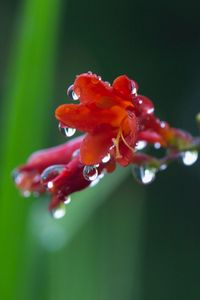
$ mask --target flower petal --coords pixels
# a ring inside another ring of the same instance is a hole
[[[103,158],[108,154],[109,150],[113,143],[112,138],[116,135],[115,131],[107,131],[109,132],[104,132],[86,135],[81,145],[80,152],[80,158],[82,163],[86,165],[94,165],[100,163]]]
[[[112,85],[112,86],[116,92],[117,91],[119,94],[127,99],[132,99],[133,94],[135,94],[137,92],[138,88],[138,84],[134,81],[130,79],[125,75],[120,75],[122,76],[117,77],[114,81]]]
[[[122,120],[126,114],[126,111],[120,107],[115,105],[108,109],[99,108],[94,104],[87,105],[81,104],[77,105],[71,104],[66,104],[59,106],[56,110],[55,114],[57,119],[65,125],[65,126],[75,128],[81,131],[90,132],[94,132],[96,128],[106,124],[112,127],[119,127]]]

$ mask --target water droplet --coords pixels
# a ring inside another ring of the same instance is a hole
[[[154,145],[155,150],[156,149],[160,149],[161,148],[161,144],[158,142],[157,141]]]
[[[111,86],[110,82],[106,81],[104,82],[109,86]]]
[[[160,126],[161,128],[165,128],[166,124],[164,121],[161,121]]]
[[[134,103],[136,107],[136,108],[140,113],[145,114],[152,114],[154,111],[154,107],[152,101],[146,97],[141,95],[138,96],[134,98]]]
[[[51,181],[50,180],[47,184],[47,188],[50,189],[54,188],[53,187],[53,182]]]
[[[101,81],[102,80],[101,76],[97,76],[98,80]]]
[[[140,142],[139,140],[136,144],[135,148],[136,150],[140,150],[144,149],[147,145],[147,142],[142,140]]]
[[[134,83],[132,81],[132,87],[131,94],[133,95],[137,94],[137,89]]]
[[[105,175],[103,171],[100,175],[99,173],[99,175],[96,179],[91,182],[90,187],[92,187],[96,186],[99,182],[104,176]]]
[[[98,176],[98,171],[96,166],[84,166],[83,171],[83,176],[86,180],[91,181],[96,180]]]
[[[80,149],[76,149],[72,154],[72,158],[76,158],[80,153]]]
[[[71,197],[67,196],[66,195],[64,202],[62,202],[66,205],[68,205],[71,201]]]
[[[109,152],[102,160],[103,163],[107,163],[111,158],[111,156]]]
[[[67,90],[67,95],[71,98],[76,101],[76,100],[80,100],[79,99],[80,94],[79,96],[76,92],[75,94],[74,87],[74,85],[70,85],[68,89]]]
[[[74,128],[70,128],[65,126],[61,123],[59,123],[59,131],[65,136],[70,137],[74,135],[76,131],[76,129]]]
[[[66,208],[64,203],[61,203],[60,205],[55,208],[51,210],[51,214],[54,219],[60,219],[64,217],[66,213]]]
[[[41,176],[41,180],[42,184],[46,185],[48,189],[52,189],[53,187],[53,179],[55,179],[65,168],[64,166],[60,165],[55,165],[51,166],[47,168],[42,172]]]
[[[183,153],[182,154],[182,160],[184,165],[189,166],[193,164],[197,161],[198,157],[198,152],[196,151],[187,151]]]
[[[154,107],[151,108],[147,110],[147,114],[152,114],[154,111]]]
[[[132,171],[133,175],[137,181],[143,184],[150,184],[155,178],[156,173],[156,169],[152,168],[149,168],[142,166],[133,165],[132,167]]]
[[[15,169],[12,173],[12,177],[14,182],[15,182],[16,185],[20,185],[22,181],[24,178],[25,172],[21,172],[17,169]]]
[[[23,190],[22,192],[21,190],[21,195],[22,193],[23,197],[27,198],[31,196],[31,192],[28,190]]]
[[[90,71],[86,72],[89,74],[87,75],[91,75],[94,74]]]
[[[167,168],[167,164],[162,164],[159,168],[160,171],[166,170]]]

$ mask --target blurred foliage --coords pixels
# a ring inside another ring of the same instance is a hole
[[[30,153],[39,148],[50,146],[65,140],[59,134],[53,112],[56,106],[67,101],[65,92],[66,86],[73,82],[75,75],[89,70],[96,72],[106,80],[112,81],[117,75],[125,73],[140,83],[140,94],[148,95],[155,103],[157,115],[166,120],[176,127],[182,127],[198,135],[195,125],[195,115],[199,110],[200,86],[200,30],[199,5],[195,3],[186,4],[176,1],[164,3],[126,0],[121,2],[113,1],[79,1],[33,0],[15,1],[2,1],[0,13],[1,49],[0,63],[2,72],[0,76],[1,114],[1,146],[0,219],[0,267],[1,271],[0,299],[13,300],[89,299],[101,300],[122,299],[148,300],[199,299],[200,254],[199,183],[200,174],[198,161],[196,165],[188,168],[176,163],[165,172],[158,174],[158,178],[151,186],[143,187],[134,182],[128,170],[119,169],[116,174],[108,175],[98,186],[75,195],[64,220],[54,221],[47,214],[47,198],[25,200],[19,195],[10,179],[11,170],[17,165],[24,162]]]

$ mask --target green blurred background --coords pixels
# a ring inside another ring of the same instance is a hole
[[[173,1],[167,3],[125,0],[120,2],[112,0],[91,1],[31,0],[18,1],[2,0],[0,12],[0,45],[1,49],[0,62],[1,69],[0,78],[1,111],[0,126],[1,142],[0,146],[1,168],[0,195],[0,300],[51,300],[55,299],[86,300],[92,299],[101,300],[123,299],[146,300],[200,299],[200,242],[199,161],[189,169],[176,162],[165,172],[158,174],[156,181],[149,186],[139,186],[131,176],[130,170],[119,170],[114,174],[107,176],[98,186],[76,194],[63,220],[53,220],[47,213],[48,198],[24,199],[16,190],[10,178],[11,171],[15,166],[24,162],[30,153],[37,149],[51,146],[65,141],[58,131],[54,113],[56,107],[67,100],[65,87],[73,82],[75,75],[90,70],[100,75],[106,80],[111,81],[120,74],[126,74],[140,83],[140,93],[147,95],[154,101],[157,115],[177,127],[185,128],[194,134],[198,134],[195,124],[195,114],[199,112],[200,84],[200,5],[192,2],[186,4]]]

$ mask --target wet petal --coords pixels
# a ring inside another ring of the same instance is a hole
[[[137,138],[138,141],[141,140],[151,144],[158,143],[162,146],[166,146],[166,143],[162,136],[155,132],[150,130],[146,130],[146,131],[139,132]]]
[[[109,86],[106,82],[102,81],[100,77],[95,74],[85,73],[77,76],[73,86],[74,92],[79,95],[79,99],[81,103],[86,104],[96,102],[102,97],[110,98],[111,100],[112,94],[112,87]]]
[[[112,85],[112,86],[114,89],[116,91],[122,96],[128,99],[132,99],[132,96],[137,93],[138,88],[138,84],[134,81],[130,79],[125,75],[120,75],[122,76],[117,77],[114,81]]]
[[[96,134],[88,134],[82,142],[80,152],[81,162],[86,165],[92,165],[100,163],[102,159],[106,156],[109,151],[109,149],[112,145],[113,144],[112,139],[115,135],[115,132],[109,131],[111,132],[104,132]]]
[[[77,105],[71,104],[66,104],[58,107],[55,113],[57,119],[65,125],[71,128],[75,128],[81,131],[89,132],[93,132],[96,127],[107,124],[113,127],[118,127],[126,114],[126,111],[115,105],[108,109],[102,109],[98,108],[95,104],[86,105],[82,104]]]

